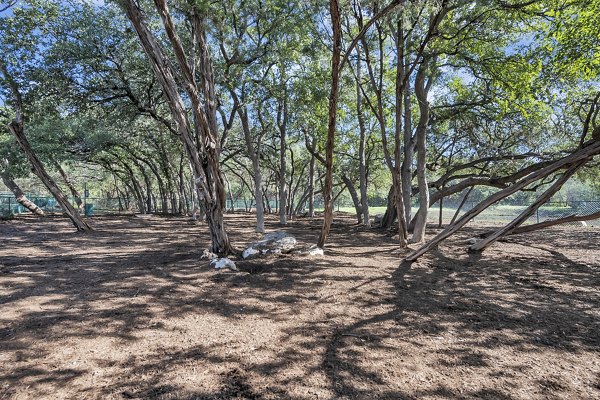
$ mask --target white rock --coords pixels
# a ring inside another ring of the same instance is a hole
[[[263,255],[270,254],[276,254],[289,253],[295,248],[297,241],[294,237],[289,235],[285,232],[281,231],[277,231],[264,235],[262,240],[253,243],[243,251],[242,256],[245,259],[259,254]]]
[[[244,259],[256,254],[260,253],[260,251],[255,249],[251,246],[249,247],[243,251],[242,256]]]
[[[214,259],[210,264],[212,266],[216,269],[222,269],[227,268],[233,271],[238,271],[237,267],[233,261],[228,258],[222,258],[218,259]]]
[[[306,254],[309,256],[324,256],[324,253],[323,249],[315,246],[315,247],[310,248]]]

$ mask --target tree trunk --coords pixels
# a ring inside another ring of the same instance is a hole
[[[15,197],[17,202],[30,211],[36,215],[41,216],[45,215],[44,211],[40,208],[34,203],[28,199],[24,193],[20,188],[13,180],[12,178],[5,174],[2,174],[2,180],[5,186],[13,193]]]
[[[404,122],[403,130],[404,156],[401,169],[402,169],[402,180],[405,211],[405,215],[406,221],[412,221],[412,183],[413,179],[412,166],[414,155],[414,146],[412,132],[412,111],[410,91],[410,85],[404,85],[404,114],[403,118]],[[408,62],[406,62],[405,69],[405,73],[408,73]]]
[[[82,218],[78,211],[72,206],[68,199],[56,184],[52,178],[48,175],[43,165],[31,147],[24,133],[23,124],[18,115],[17,119],[13,120],[8,126],[10,131],[15,135],[20,146],[26,155],[36,174],[55,198],[65,213],[71,220],[77,230],[83,232],[91,231],[92,229]]]
[[[358,219],[360,223],[361,218],[365,227],[370,227],[370,220],[368,199],[366,153],[366,149],[367,135],[362,107],[363,103],[362,93],[359,83],[362,77],[362,62],[360,52],[360,47],[357,47],[357,62],[356,73],[357,85],[356,102],[360,136],[359,139],[359,170],[360,202],[362,210],[362,217]]]
[[[279,224],[283,225],[287,224],[287,210],[286,206],[287,202],[287,193],[286,189],[287,185],[286,179],[287,169],[287,159],[286,155],[287,149],[287,102],[287,94],[284,89],[284,95],[283,104],[279,106],[278,115],[278,121],[280,137],[280,150],[279,154],[280,158],[279,171]]]
[[[397,29],[396,50],[398,59],[396,69],[395,94],[395,116],[394,137],[395,141],[394,158],[394,164],[392,168],[394,196],[399,232],[399,243],[401,248],[407,247],[408,231],[404,187],[401,158],[403,141],[401,139],[404,135],[403,126],[404,118],[402,115],[402,109],[405,98],[407,85],[405,85],[406,73],[403,63],[404,57],[404,36],[402,24],[402,18],[398,18]],[[383,116],[383,110],[380,99],[380,112]],[[382,61],[380,60],[380,70]]]
[[[504,189],[488,197],[458,219],[455,223],[448,226],[434,238],[417,250],[408,255],[405,259],[407,261],[414,261],[438,244],[453,234],[475,217],[485,210],[493,204],[521,190],[530,184],[546,177],[565,167],[583,160],[587,160],[600,153],[600,141],[593,140],[586,143],[584,147],[565,157],[537,171],[530,174],[519,181]]]
[[[341,50],[342,39],[341,24],[339,5],[337,0],[330,0],[330,11],[333,36],[333,42],[331,68],[331,86],[329,98],[328,121],[328,131],[326,144],[325,183],[323,190],[324,206],[324,218],[323,225],[317,245],[319,248],[323,248],[330,230],[333,219],[333,153],[334,151],[339,90]]]
[[[531,216],[535,213],[536,210],[550,199],[577,171],[587,160],[584,160],[574,164],[565,171],[559,179],[555,182],[532,204],[510,223],[495,232],[484,239],[472,245],[469,249],[470,252],[480,252],[503,236],[509,234],[517,228]]]
[[[419,191],[419,209],[416,217],[412,240],[413,243],[419,243],[424,241],[425,237],[425,230],[427,222],[427,217],[429,205],[429,192],[426,174],[426,150],[427,126],[429,119],[429,104],[427,100],[427,93],[428,89],[425,83],[425,74],[428,63],[424,60],[417,73],[415,80],[415,92],[419,105],[420,117],[416,132],[417,148],[417,179]]]
[[[309,184],[308,205],[309,209],[308,210],[308,215],[310,218],[314,218],[315,214],[314,206],[315,194],[314,184],[315,164],[316,157],[311,152],[311,156],[309,166],[309,179],[308,186]]]
[[[230,212],[231,214],[235,213],[235,206],[233,194],[231,188],[230,182],[226,174],[223,174],[223,177],[225,181],[227,186],[227,190],[229,194],[229,199],[231,203]]]
[[[80,195],[70,178],[66,173],[58,161],[54,161],[54,164],[65,184],[70,191],[79,209],[83,209],[83,202]]]
[[[246,146],[246,150],[249,158],[251,159],[253,171],[254,198],[256,205],[256,232],[263,233],[265,229],[264,224],[264,205],[262,200],[263,196],[262,189],[262,175],[260,167],[260,139],[255,146],[252,142],[251,131],[245,106],[237,104],[238,108],[238,112],[242,125],[242,129]]]
[[[158,43],[134,0],[120,0],[121,4],[138,35],[152,67],[155,75],[161,86],[193,170],[195,184],[201,192],[200,196],[206,213],[211,241],[211,251],[220,255],[226,255],[233,251],[224,226],[225,191],[219,163],[219,145],[216,118],[217,99],[215,94],[212,69],[207,40],[202,19],[196,9],[192,9],[192,22],[195,43],[198,47],[202,96],[199,92],[196,77],[192,70],[172,20],[165,0],[154,0],[155,5],[160,15],[180,71],[180,79],[176,80],[177,73]],[[179,83],[186,92],[190,102],[194,123],[190,123],[184,102],[179,92]]]
[[[353,183],[345,174],[340,174],[341,178],[344,183],[347,187],[352,199],[356,214],[358,225],[363,223],[362,217],[363,219],[362,208],[361,203],[355,187]]]
[[[386,230],[390,230],[393,226],[396,220],[397,214],[396,204],[394,190],[396,185],[392,185],[388,193],[387,200],[387,204],[386,211],[383,216],[381,222],[381,227]]]

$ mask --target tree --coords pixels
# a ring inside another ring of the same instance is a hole
[[[14,112],[14,118],[8,125],[9,131],[13,134],[36,174],[59,203],[78,231],[91,231],[91,227],[83,220],[79,213],[71,204],[68,199],[47,172],[45,167],[30,144],[25,131],[25,105],[22,90],[19,86],[19,82],[31,82],[32,78],[31,73],[35,68],[35,59],[38,49],[42,44],[34,31],[44,27],[44,19],[52,15],[52,7],[43,3],[39,5],[32,3],[23,8],[14,9],[15,16],[2,19],[0,28],[2,41],[0,45],[4,53],[11,56],[10,61],[0,60],[0,87],[3,93],[6,93]],[[30,41],[22,39],[23,35],[35,39]]]
[[[232,250],[224,225],[225,194],[223,178],[221,174],[219,160],[220,144],[218,137],[216,111],[217,103],[211,59],[208,46],[203,13],[194,4],[188,11],[188,18],[193,30],[193,47],[198,53],[198,67],[202,82],[197,81],[194,71],[195,65],[190,62],[165,0],[155,0],[155,7],[160,16],[181,74],[175,70],[150,29],[141,10],[133,0],[121,0],[120,3],[138,35],[142,46],[167,99],[168,105],[194,172],[195,182],[198,187],[205,210],[212,243],[211,251],[223,255],[229,254]],[[179,81],[192,104],[193,124],[190,120],[183,99],[179,92]]]

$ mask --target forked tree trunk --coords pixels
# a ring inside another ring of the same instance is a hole
[[[219,145],[216,118],[217,101],[214,86],[212,69],[207,40],[201,16],[193,9],[191,17],[195,43],[198,48],[199,73],[201,80],[202,97],[198,90],[199,86],[174,25],[165,0],[154,0],[155,5],[160,15],[180,71],[180,78],[176,79],[177,74],[154,36],[135,1],[131,0],[119,0],[138,35],[155,75],[161,86],[193,170],[195,184],[198,188],[200,199],[203,203],[211,239],[211,251],[220,255],[226,255],[233,251],[224,226],[224,213],[226,198],[219,162]],[[179,91],[179,83],[189,98],[194,122],[190,123],[186,107]]]
[[[537,171],[532,173],[519,181],[504,189],[488,197],[462,216],[453,224],[451,224],[430,241],[417,250],[408,255],[405,259],[407,261],[414,261],[438,244],[453,234],[475,217],[492,205],[501,200],[521,190],[531,184],[573,164],[576,164],[583,160],[587,160],[600,153],[600,141],[592,140],[585,144],[582,148]]]
[[[363,40],[366,33],[370,28],[374,24],[389,13],[396,7],[404,2],[403,0],[392,0],[388,5],[381,9],[362,27],[360,31],[347,48],[343,60],[341,57],[342,32],[341,27],[341,20],[338,0],[329,0],[330,12],[333,36],[333,41],[331,71],[331,86],[328,109],[328,132],[326,144],[325,183],[323,189],[323,194],[325,206],[323,227],[317,245],[323,248],[330,229],[333,218],[333,152],[335,137],[337,114],[337,107],[339,96],[339,89],[340,71],[350,55],[359,42]]]
[[[425,230],[427,222],[427,217],[429,205],[429,191],[426,173],[426,152],[427,146],[426,142],[427,132],[427,126],[429,119],[429,105],[427,99],[427,93],[428,89],[425,83],[425,74],[427,62],[424,60],[417,73],[415,80],[415,92],[419,105],[420,116],[416,132],[417,148],[417,179],[419,194],[419,208],[416,216],[412,240],[413,243],[419,243],[424,241],[425,237]]]
[[[15,197],[17,202],[30,211],[36,215],[41,216],[45,215],[44,211],[40,208],[34,203],[28,199],[24,193],[20,188],[13,180],[12,178],[5,174],[2,175],[2,180],[5,186],[13,193]]]

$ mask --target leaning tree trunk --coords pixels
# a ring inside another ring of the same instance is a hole
[[[352,181],[345,174],[341,174],[340,176],[342,180],[347,187],[352,199],[355,210],[358,225],[363,223],[362,217],[363,219],[362,207],[361,202],[355,187]]]
[[[34,152],[25,135],[22,121],[18,117],[9,124],[9,129],[15,136],[20,146],[26,155],[35,173],[58,202],[63,210],[71,220],[77,230],[84,232],[92,230],[90,226],[84,221],[79,213],[71,204],[68,199],[49,175],[46,171],[42,163]]]
[[[83,202],[80,194],[74,185],[71,179],[61,166],[59,162],[54,161],[55,166],[57,170],[62,178],[65,184],[70,191],[79,209],[83,209]]]
[[[24,130],[24,119],[22,98],[17,84],[12,77],[2,59],[0,57],[0,68],[9,86],[14,98],[14,105],[16,109],[16,115],[14,120],[9,123],[8,128],[14,136],[27,157],[35,173],[42,181],[61,206],[63,210],[71,220],[78,231],[92,231],[91,227],[84,221],[78,212],[70,203],[67,198],[52,179],[47,173],[42,163],[36,155],[26,137]]]
[[[435,237],[420,248],[408,255],[405,259],[407,261],[415,261],[422,255],[441,242],[452,235],[471,220],[492,205],[501,200],[511,195],[533,183],[573,164],[578,163],[583,160],[588,160],[592,157],[600,153],[600,141],[595,140],[591,140],[584,145],[584,147],[567,156],[566,156],[551,164],[526,176],[519,181],[506,188],[495,193],[484,200],[467,212],[454,223],[449,225]]]
[[[502,237],[512,232],[517,228],[531,216],[535,213],[536,210],[550,199],[577,171],[587,160],[582,160],[568,168],[558,180],[553,184],[532,204],[510,223],[504,227],[498,230],[484,239],[472,245],[469,249],[470,252],[480,252]]]
[[[30,211],[36,215],[41,216],[45,215],[44,211],[40,208],[34,203],[28,199],[24,193],[20,188],[13,180],[12,178],[5,174],[2,175],[2,180],[5,186],[13,193],[15,197],[17,202]]]
[[[578,222],[589,221],[593,220],[600,219],[600,211],[592,214],[585,215],[581,215],[573,214],[560,218],[529,225],[517,227],[506,235],[514,235],[532,232],[543,229],[558,225],[574,222]],[[488,233],[481,234],[480,237],[486,238],[495,232],[486,232]]]

